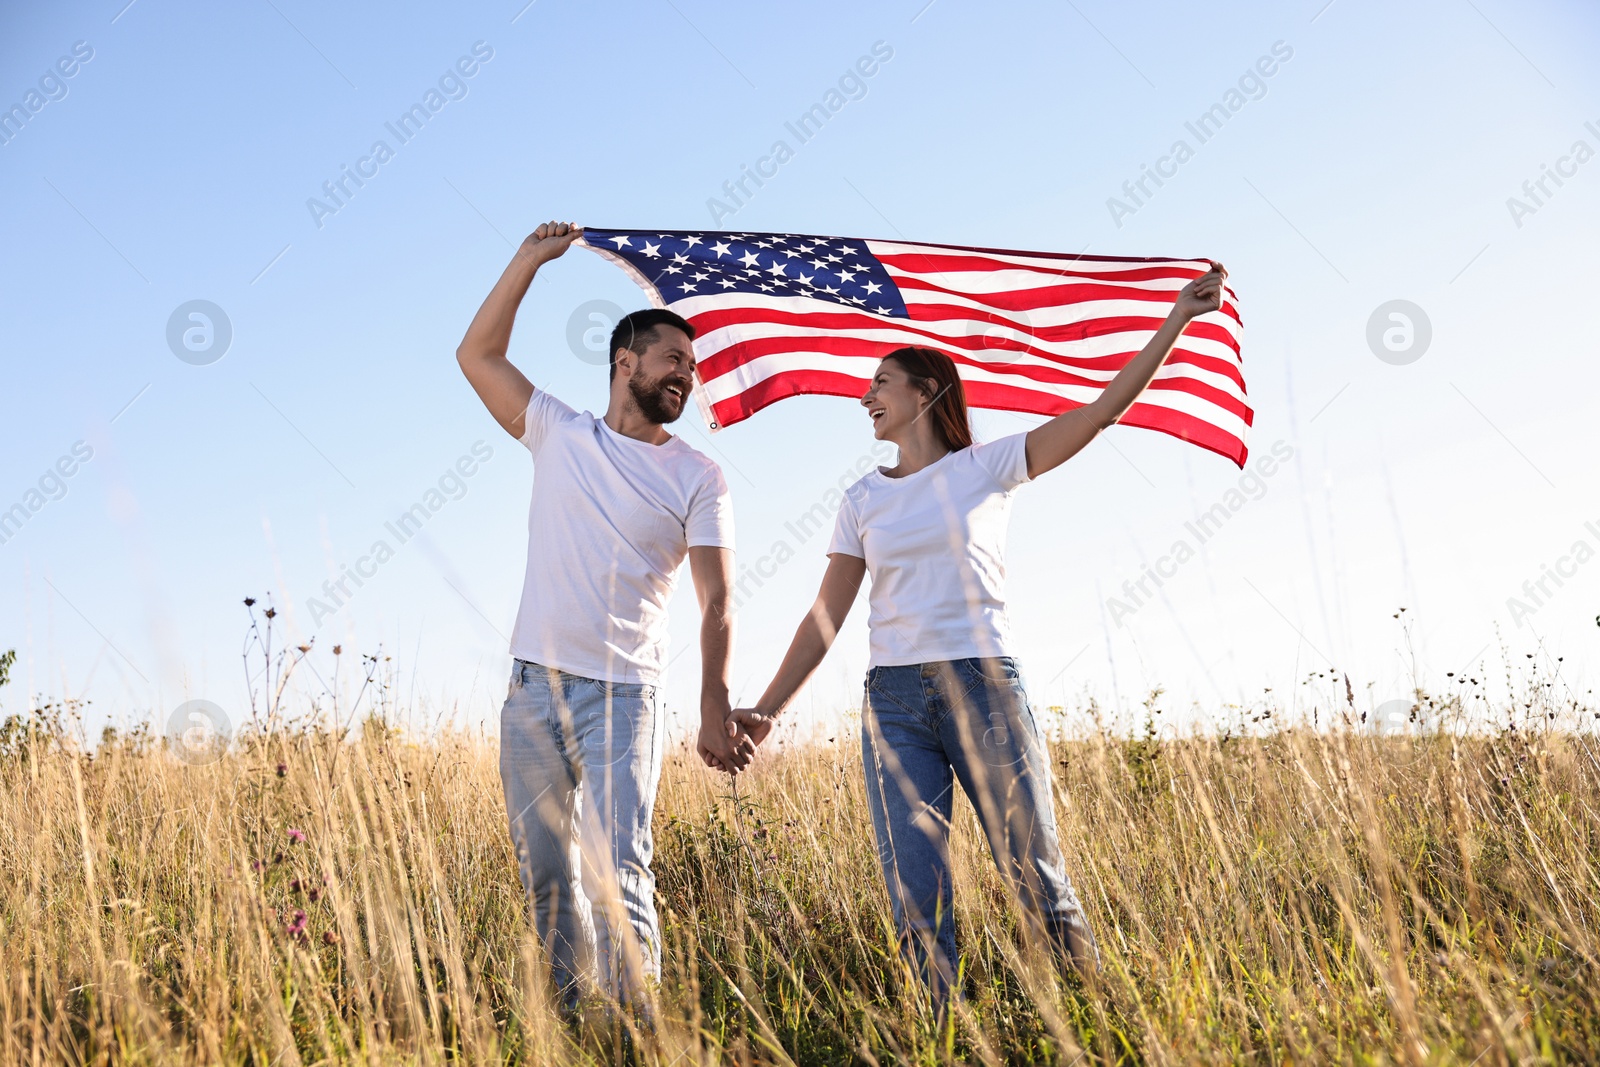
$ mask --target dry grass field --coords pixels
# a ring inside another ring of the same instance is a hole
[[[76,743],[56,707],[11,719],[0,748],[0,1063],[610,1063],[1521,1063],[1600,1062],[1600,772],[1594,734],[1560,726],[1593,713],[1569,704],[1553,725],[1552,689],[1537,683],[1493,732],[1377,738],[1329,719],[1345,692],[1330,689],[1318,730],[1251,724],[1220,737],[1123,739],[1103,730],[1053,744],[1060,820],[1075,882],[1101,941],[1104,967],[1093,988],[1061,980],[1025,945],[968,807],[957,807],[958,928],[965,956],[965,1000],[949,1028],[937,1029],[892,950],[887,901],[873,853],[854,738],[773,750],[733,791],[680,750],[668,758],[657,815],[657,875],[668,954],[654,1028],[645,1033],[597,1010],[587,1029],[568,1029],[547,1009],[508,841],[492,736],[408,737],[373,718],[346,739],[306,724],[246,733],[214,761],[183,763],[147,732]],[[1422,699],[1433,721],[1465,706],[1454,696]]]

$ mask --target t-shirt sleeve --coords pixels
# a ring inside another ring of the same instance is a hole
[[[536,458],[552,427],[577,417],[577,412],[561,401],[543,390],[535,389],[525,414],[525,430],[520,440]]]
[[[690,501],[685,527],[686,543],[688,547],[707,547],[734,548],[733,510],[728,485],[719,467],[712,462]]]
[[[834,531],[826,554],[842,554],[865,559],[864,545],[861,534],[859,517],[855,505],[855,492],[848,492],[838,511]]]
[[[1008,491],[1030,480],[1027,471],[1026,444],[1026,431],[988,442],[970,445],[973,459],[998,482],[1003,491]]]

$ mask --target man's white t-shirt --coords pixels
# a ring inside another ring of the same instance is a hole
[[[829,551],[864,558],[872,581],[869,597],[870,666],[895,666],[956,659],[1011,656],[1009,625],[1004,602],[1005,548],[1014,489],[1028,480],[1025,446],[1025,432],[952,452],[914,474],[892,479],[876,469],[853,484],[840,508]]]
[[[716,463],[675,437],[657,446],[618,434],[589,412],[579,413],[543,391],[536,390],[526,412],[523,441],[536,462],[529,515],[528,563],[522,598],[509,649],[514,657],[592,679],[659,685],[666,667],[666,606],[690,546],[733,547],[732,511],[727,485]]]

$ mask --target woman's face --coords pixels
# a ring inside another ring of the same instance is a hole
[[[883,359],[878,366],[871,383],[861,402],[873,423],[875,439],[898,441],[928,405],[928,397],[915,384],[905,369],[895,359]]]

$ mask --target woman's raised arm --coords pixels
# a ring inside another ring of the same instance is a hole
[[[1228,271],[1213,260],[1213,269],[1185,286],[1163,324],[1141,352],[1128,362],[1094,401],[1059,415],[1026,434],[1026,455],[1029,478],[1036,478],[1067,461],[1089,444],[1105,428],[1117,422],[1150,383],[1172,351],[1179,336],[1194,317],[1221,309],[1225,295],[1224,284]]]

